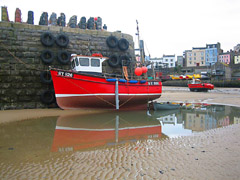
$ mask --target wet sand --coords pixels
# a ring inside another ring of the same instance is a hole
[[[5,179],[101,179],[148,179],[191,180],[223,180],[227,179],[234,180],[240,179],[240,123],[222,128],[214,129],[203,132],[195,133],[194,135],[175,138],[170,138],[163,140],[157,140],[139,141],[135,143],[125,144],[118,146],[105,149],[92,150],[83,152],[59,153],[52,155],[51,158],[44,156],[36,160],[27,160],[13,163],[11,162],[0,162],[0,178]],[[190,92],[187,88],[171,87],[164,87],[162,97],[157,101],[170,101],[203,103],[226,104],[240,107],[240,90],[232,88],[227,89],[223,88],[219,88],[207,93],[202,93]],[[61,115],[61,113],[73,113],[70,111],[66,111],[56,109],[52,110],[30,110],[0,111],[0,120],[6,122],[20,120],[28,118]],[[72,111],[78,113],[93,113],[93,110]]]

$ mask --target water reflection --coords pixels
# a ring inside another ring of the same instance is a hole
[[[162,116],[156,119],[160,120],[162,127],[162,133],[163,133],[170,137],[174,137],[178,136],[187,135],[194,133],[220,127],[227,126],[234,123],[240,123],[239,118],[240,116],[238,112],[239,108],[235,107],[227,106],[216,105],[204,104],[191,104],[180,109],[176,110],[170,114]],[[158,114],[158,112],[155,113]]]
[[[138,141],[139,140],[146,140],[160,138],[163,136],[161,132],[161,125],[159,121],[156,121],[156,118],[147,115],[146,111],[120,112],[112,112],[99,114],[87,115],[60,116],[57,121],[53,143],[52,148],[52,152],[62,152],[80,150],[85,150],[91,148],[110,146],[125,144]]]
[[[96,148],[102,148],[111,146],[127,144],[141,140],[159,139],[169,137],[174,137],[188,135],[193,133],[229,125],[231,124],[240,122],[240,116],[238,112],[239,108],[226,106],[203,104],[190,104],[182,108],[174,110],[170,110],[152,111],[148,112],[144,111],[111,112],[99,114],[85,115],[60,116],[57,120],[53,142],[52,147],[52,152],[63,152],[81,150],[86,150]]]

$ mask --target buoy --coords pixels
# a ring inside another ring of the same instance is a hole
[[[142,68],[138,67],[135,69],[135,75],[140,76],[142,75]]]
[[[148,71],[147,67],[143,66],[142,69],[142,73],[146,73]]]

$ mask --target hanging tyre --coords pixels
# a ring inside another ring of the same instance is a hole
[[[41,102],[48,105],[54,103],[55,101],[55,95],[53,91],[49,90],[46,90],[42,92],[40,96]]]
[[[58,54],[57,59],[60,63],[65,65],[69,63],[70,61],[71,56],[70,53],[66,52],[68,51],[63,50],[61,51],[59,51]]]
[[[46,32],[42,34],[41,37],[41,43],[45,46],[49,47],[53,45],[55,41],[55,39],[53,35],[49,32]]]
[[[111,48],[113,48],[117,47],[118,43],[118,39],[114,36],[109,36],[106,41],[108,46]]]
[[[68,36],[67,36],[64,34],[59,34],[56,38],[56,44],[61,47],[67,47],[68,43],[69,45],[69,40]]]
[[[118,42],[118,46],[120,50],[125,51],[129,48],[129,42],[124,38],[120,39]]]
[[[121,55],[119,59],[120,59],[120,65],[125,66],[129,66],[129,65],[131,61],[129,56],[127,55]]]
[[[44,52],[43,50],[40,56],[44,64],[51,64],[52,63],[54,59],[54,55],[52,51],[48,50],[44,50]]]
[[[52,79],[51,74],[49,71],[42,71],[40,74],[40,78],[42,83],[47,84],[51,84],[52,83]]]
[[[116,55],[111,55],[109,59],[108,58],[108,62],[109,66],[114,67],[114,68],[118,66],[120,61],[118,56]]]

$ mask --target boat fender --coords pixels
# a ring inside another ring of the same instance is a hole
[[[146,83],[146,80],[140,80],[141,85],[142,84]]]
[[[44,50],[44,52],[43,50],[40,56],[40,57],[42,60],[44,64],[51,64],[52,63],[54,59],[54,55],[52,51],[48,50]]]
[[[106,79],[107,82],[116,82],[118,80],[116,79]]]
[[[53,45],[55,41],[55,39],[53,35],[49,32],[46,32],[42,34],[40,39],[42,44],[45,46],[49,47],[53,46]]]
[[[62,50],[58,52],[57,59],[60,63],[65,65],[69,63],[70,61],[71,56],[70,53],[64,50]]]
[[[116,68],[119,64],[120,61],[117,55],[111,55],[109,59],[108,58],[108,62],[109,66]]]
[[[112,36],[112,35],[108,37],[106,41],[107,45],[111,48],[113,48],[117,47],[118,43],[118,39],[114,36]]]
[[[119,59],[120,59],[120,65],[125,66],[129,66],[130,62],[130,57],[127,55],[121,55]]]
[[[42,71],[40,74],[40,78],[42,83],[47,84],[51,84],[52,83],[52,79],[51,74],[49,71]]]
[[[49,90],[46,90],[42,92],[40,96],[41,102],[48,105],[54,103],[55,101],[55,95],[53,91]]]
[[[67,35],[63,34],[59,34],[56,38],[56,44],[61,47],[67,47],[67,46],[69,43],[69,39]]]
[[[128,81],[124,79],[119,79],[119,82],[124,83],[126,83]]]
[[[118,46],[120,50],[125,51],[129,48],[129,42],[124,38],[120,39],[118,42]]]
[[[138,80],[129,80],[128,82],[133,84],[138,83]]]

